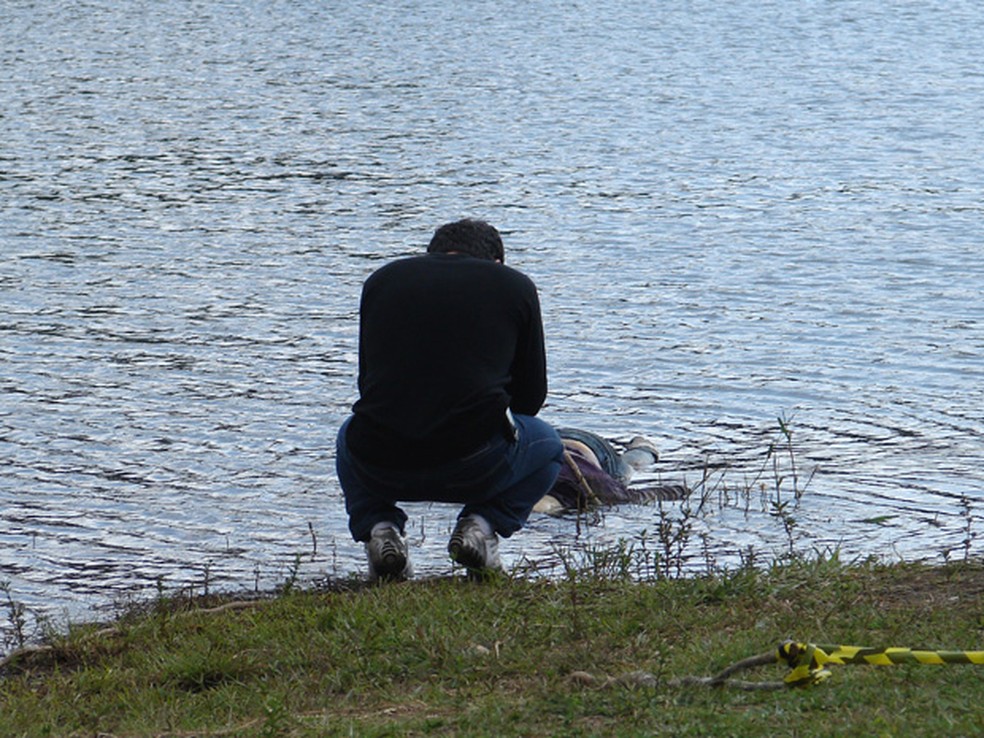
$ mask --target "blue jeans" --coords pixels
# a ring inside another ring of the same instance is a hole
[[[595,454],[603,470],[608,474],[624,484],[627,484],[632,475],[632,470],[610,443],[596,434],[578,429],[568,428],[557,428],[558,433],[562,439],[569,439],[583,443]]]
[[[478,514],[485,518],[499,535],[508,537],[523,527],[533,507],[552,486],[559,472],[563,459],[563,446],[557,433],[549,424],[533,416],[514,415],[518,438],[513,442],[498,434],[470,455],[435,467],[409,470],[390,469],[364,464],[352,456],[346,443],[347,419],[339,429],[336,448],[336,468],[345,498],[350,530],[355,541],[367,541],[375,523],[387,521],[396,524],[402,533],[408,516],[394,503],[402,501],[431,501],[464,504],[460,516]]]

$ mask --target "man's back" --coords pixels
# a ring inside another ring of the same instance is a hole
[[[359,393],[348,438],[354,452],[369,463],[410,467],[440,463],[471,451],[502,427],[506,406],[518,413],[536,415],[546,396],[546,369],[539,304],[534,284],[523,274],[493,261],[459,254],[431,254],[394,261],[377,271],[365,283],[361,303]]]

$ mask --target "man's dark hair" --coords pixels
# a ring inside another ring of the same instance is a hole
[[[439,253],[458,252],[479,258],[504,262],[504,248],[500,234],[494,227],[485,221],[472,219],[464,219],[443,225],[435,232],[427,248],[427,253]]]

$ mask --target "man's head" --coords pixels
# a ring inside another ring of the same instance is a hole
[[[437,229],[427,249],[427,253],[449,253],[456,252],[483,259],[504,262],[504,249],[502,240],[498,231],[484,220],[465,219],[446,224]]]

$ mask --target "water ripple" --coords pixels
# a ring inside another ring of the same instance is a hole
[[[800,13],[781,3],[536,5],[422,3],[328,8],[306,1],[268,5],[242,1],[219,6],[91,3],[84,8],[9,6],[2,11],[0,101],[0,431],[0,577],[35,613],[72,617],[165,587],[270,587],[297,573],[306,578],[362,571],[362,550],[349,540],[333,464],[334,433],[354,400],[360,283],[382,261],[419,251],[439,222],[466,214],[487,217],[503,228],[510,261],[534,277],[541,289],[552,375],[546,419],[596,430],[619,442],[641,432],[656,438],[665,458],[657,476],[703,484],[715,502],[695,529],[687,566],[730,565],[746,551],[780,552],[789,544],[770,509],[779,417],[791,428],[798,485],[810,482],[794,513],[801,548],[902,558],[962,554],[982,497],[984,307],[980,258],[984,80],[977,70],[980,9],[968,3],[891,13],[871,2],[840,3]],[[508,562],[557,568],[563,546],[647,540],[659,524],[657,508],[626,505],[580,532],[570,519],[538,518],[503,547]],[[449,571],[443,548],[456,511],[422,503],[409,507],[412,554],[423,575]],[[789,494],[792,469],[782,466],[783,494]]]

